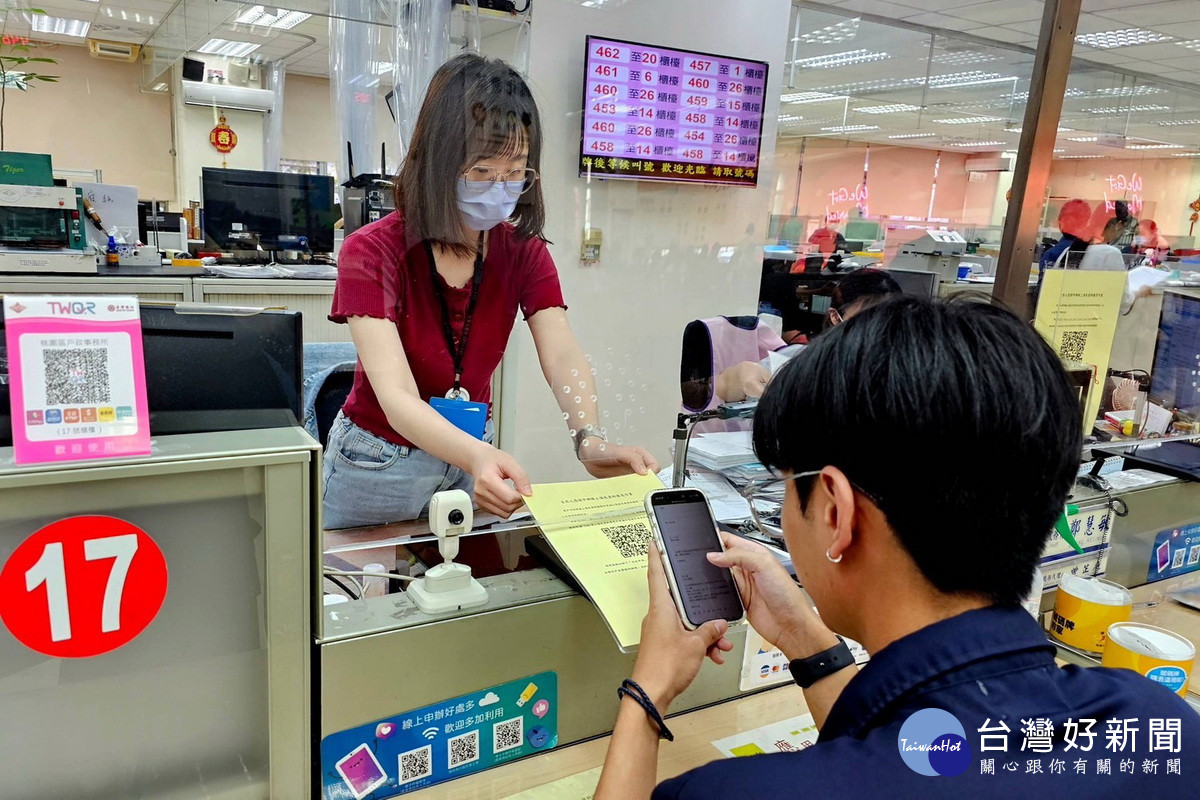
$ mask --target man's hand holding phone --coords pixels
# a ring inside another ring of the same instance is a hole
[[[670,591],[661,558],[655,547],[648,548],[649,607],[641,628],[641,641],[632,679],[643,687],[661,712],[665,713],[667,706],[694,681],[705,656],[717,664],[724,664],[724,653],[731,651],[734,645],[725,638],[729,623],[722,619],[708,621],[694,630],[685,629]]]

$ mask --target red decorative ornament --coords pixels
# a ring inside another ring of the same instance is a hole
[[[222,115],[219,119],[219,123],[211,130],[209,138],[210,144],[219,152],[224,155],[229,153],[235,149],[238,141],[236,133],[227,125],[226,118]]]

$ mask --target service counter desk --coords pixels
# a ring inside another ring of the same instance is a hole
[[[307,797],[310,778],[310,658],[312,641],[311,556],[318,517],[319,447],[301,428],[282,428],[155,437],[152,455],[127,459],[26,466],[14,465],[12,448],[0,448],[0,581],[5,624],[0,635],[0,797],[27,800],[111,800],[118,798],[257,800]],[[156,548],[144,545],[125,563],[88,550],[88,541],[101,538],[95,521],[81,520],[72,539],[64,530],[46,541],[30,538],[47,526],[74,517],[110,516],[142,530],[162,554],[166,567],[166,591],[148,625],[123,646],[88,657],[51,658],[16,639],[13,619],[35,620],[44,631],[50,608],[59,608],[70,624],[59,633],[59,645],[102,650],[154,602],[144,561]],[[101,608],[117,602],[117,630],[102,634]],[[22,544],[42,553],[37,570],[13,556]],[[60,568],[54,568],[54,541],[62,541]]]
[[[230,306],[247,306],[302,311],[304,342],[351,342],[348,327],[328,321],[334,287],[333,280],[306,280],[282,278],[265,279],[224,278],[207,276],[202,268],[174,267],[124,267],[114,268],[101,266],[96,275],[36,275],[0,274],[0,294],[135,294],[143,301],[200,302]]]

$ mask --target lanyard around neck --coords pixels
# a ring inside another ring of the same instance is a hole
[[[428,259],[434,291],[442,311],[443,331],[447,347],[452,359],[454,368],[454,377],[453,392],[458,393],[461,388],[461,381],[463,370],[463,363],[474,314],[478,300],[480,286],[482,282],[484,256],[483,252],[484,232],[480,230],[478,240],[469,300],[461,335],[456,347],[450,317],[449,306],[439,279],[432,244],[428,239],[423,242]]]

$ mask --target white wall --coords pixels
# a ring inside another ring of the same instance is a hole
[[[538,0],[532,23],[530,81],[541,108],[546,141],[542,170],[549,217],[546,233],[558,268],[574,330],[596,367],[601,411],[611,439],[644,445],[666,464],[674,418],[680,404],[679,377],[680,342],[686,322],[700,317],[755,313],[763,243],[775,181],[773,155],[790,4],[787,0],[689,0],[684,14],[678,1],[657,0],[588,9],[571,0]],[[589,185],[577,175],[585,36],[590,34],[770,62],[759,185],[756,189],[691,186],[637,181],[594,181]],[[538,367],[527,327],[519,324],[504,363],[501,446],[513,454],[536,482],[586,478],[573,455],[572,442]],[[590,224],[604,231],[603,260],[594,267],[579,262],[580,236],[590,200]],[[738,248],[728,264],[717,259],[718,246]]]

